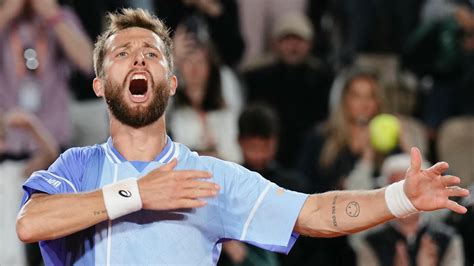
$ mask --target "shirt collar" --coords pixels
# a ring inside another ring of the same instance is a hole
[[[166,144],[164,148],[154,160],[154,161],[166,164],[174,158],[178,156],[178,149],[177,144],[173,142],[169,136],[167,136]],[[106,155],[109,160],[114,163],[119,163],[127,161],[113,145],[112,139],[113,138],[109,137],[106,143],[102,144]]]

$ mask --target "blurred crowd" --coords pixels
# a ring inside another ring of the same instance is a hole
[[[464,187],[474,188],[474,42],[474,2],[470,0],[104,0],[90,1],[68,0],[0,0],[0,205],[1,265],[42,265],[36,244],[24,246],[16,239],[15,220],[22,194],[21,185],[32,172],[46,168],[67,148],[104,142],[108,136],[107,106],[103,100],[95,96],[91,86],[94,75],[92,60],[93,43],[102,29],[104,14],[124,7],[143,8],[164,20],[173,37],[174,68],[179,85],[166,114],[168,133],[174,141],[182,143],[201,154],[214,156],[241,164],[283,187],[308,193],[318,193],[338,189],[370,189],[384,186],[402,179],[409,162],[409,148],[416,145],[422,152],[427,164],[441,160],[450,162],[449,173],[462,177]],[[472,196],[461,203],[470,208],[466,215],[455,215],[449,212],[423,213],[394,221],[361,234],[330,239],[312,239],[301,237],[289,255],[274,254],[237,241],[224,242],[219,265],[472,265],[474,261],[474,200]]]

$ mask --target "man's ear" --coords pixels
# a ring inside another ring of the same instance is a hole
[[[176,76],[174,74],[170,79],[169,85],[170,95],[171,96],[175,95],[177,86],[178,85],[178,81]]]
[[[93,89],[97,97],[103,97],[104,95],[104,83],[105,81],[100,78],[96,77],[95,77],[93,81]]]

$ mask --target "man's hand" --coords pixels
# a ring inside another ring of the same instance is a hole
[[[168,210],[186,208],[193,208],[205,206],[206,201],[200,200],[203,198],[216,196],[220,188],[217,184],[198,179],[208,179],[212,177],[211,173],[205,171],[187,170],[173,170],[177,164],[177,160],[175,159],[169,163],[151,172],[142,178],[138,180],[139,188],[143,206],[143,209],[156,210]]]
[[[463,214],[467,212],[467,209],[454,201],[450,200],[449,197],[465,197],[469,195],[469,191],[457,186],[461,181],[459,177],[450,175],[441,176],[450,166],[445,162],[439,162],[425,170],[420,169],[422,160],[420,152],[417,148],[412,148],[411,153],[411,165],[407,172],[404,187],[405,193],[415,207],[416,208],[421,211],[429,211],[443,208],[447,208],[455,212]]]

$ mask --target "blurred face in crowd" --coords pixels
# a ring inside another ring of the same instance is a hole
[[[311,47],[311,42],[302,38],[302,37],[295,35],[287,35],[282,37],[276,42],[275,46],[276,52],[280,58],[283,62],[289,65],[296,65],[302,63],[309,54]]]
[[[111,112],[114,117],[124,124],[137,128],[146,126],[158,120],[163,114],[166,108],[169,97],[175,93],[176,85],[176,77],[171,75],[164,53],[164,45],[162,41],[156,34],[149,30],[137,27],[133,27],[119,31],[108,39],[106,43],[106,53],[103,64],[104,72],[104,78],[95,78],[94,83],[94,90],[98,96],[104,96]]]
[[[344,100],[345,108],[345,113],[347,114],[347,118],[352,122],[366,124],[373,117],[379,112],[379,105],[376,98],[376,93],[377,87],[375,83],[372,79],[365,77],[361,77],[353,80],[349,86],[345,94]]]
[[[244,159],[245,164],[253,170],[262,170],[266,168],[270,162],[274,159],[277,149],[277,144],[276,137],[265,138],[255,136],[257,137],[247,137],[239,138],[239,142],[242,152]]]
[[[185,93],[190,100],[193,105],[200,106],[203,101],[205,94],[205,90],[210,74],[210,65],[209,54],[207,50],[203,48],[197,48],[188,53],[184,59],[183,57],[182,63],[180,67],[181,74],[184,82]]]

